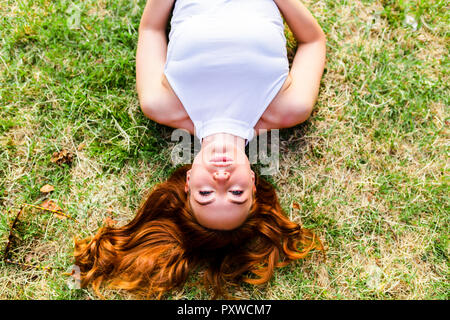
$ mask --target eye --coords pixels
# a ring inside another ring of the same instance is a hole
[[[234,195],[239,196],[243,194],[243,191],[241,190],[231,190],[233,191],[229,191]]]
[[[200,195],[205,197],[212,193],[212,191],[199,191],[199,193]]]

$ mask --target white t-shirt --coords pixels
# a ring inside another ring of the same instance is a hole
[[[250,141],[254,136],[254,127],[287,78],[289,71],[283,20],[277,6],[273,0],[176,0],[172,18],[164,73],[173,90],[178,97],[194,124],[195,134],[200,140],[209,135],[222,132],[234,134]]]

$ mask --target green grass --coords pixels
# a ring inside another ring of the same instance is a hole
[[[277,187],[282,205],[292,219],[317,232],[327,247],[326,260],[319,254],[279,270],[267,285],[256,287],[245,284],[233,294],[238,298],[267,299],[449,299],[449,186],[448,169],[449,113],[448,4],[444,1],[304,1],[327,33],[327,63],[317,104],[311,118],[303,125],[280,131],[280,174],[269,178]],[[38,204],[50,197],[79,222],[61,220],[47,213],[28,209],[19,225],[13,256],[20,260],[66,269],[72,265],[73,236],[91,236],[109,215],[123,225],[132,218],[145,190],[167,178],[172,168],[169,154],[175,143],[170,141],[171,130],[146,119],[140,111],[135,88],[135,55],[138,25],[145,1],[45,1],[0,1],[0,253],[5,246],[14,214],[22,203]],[[96,299],[91,289],[71,290],[61,272],[24,269],[0,261],[0,299]],[[175,292],[170,298],[208,298],[208,293],[197,287],[186,286],[181,292]],[[65,149],[74,154],[73,163],[59,165],[51,162],[52,154]],[[296,44],[291,32],[286,28],[289,58],[295,53]],[[133,297],[121,291],[106,291],[107,298],[128,299]],[[48,196],[39,191],[44,184],[52,184],[56,189]],[[407,15],[417,20],[417,30],[404,22]],[[298,203],[301,209],[292,209],[292,202]],[[195,273],[188,283],[197,281]]]

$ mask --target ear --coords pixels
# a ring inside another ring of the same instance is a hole
[[[256,192],[255,178],[255,174],[253,170],[251,170],[251,174],[253,186],[253,192]]]
[[[190,179],[191,169],[187,171],[186,174],[185,192],[188,193],[189,187],[189,183]]]

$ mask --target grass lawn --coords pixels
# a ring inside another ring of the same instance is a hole
[[[280,173],[269,178],[276,185],[285,213],[305,227],[314,229],[326,246],[326,260],[318,253],[311,254],[309,258],[277,270],[271,281],[265,286],[244,285],[234,294],[237,298],[258,299],[449,299],[449,79],[448,2],[443,0],[380,1],[304,0],[327,34],[327,63],[318,100],[311,118],[300,126],[280,131]],[[67,270],[73,263],[73,238],[90,236],[111,219],[122,225],[132,218],[146,190],[167,178],[174,168],[170,161],[172,129],[153,123],[141,114],[135,88],[135,56],[138,26],[145,0],[101,0],[69,1],[63,0],[0,0],[0,230],[0,255],[4,251],[15,214],[23,203],[39,205],[49,198],[77,221],[62,218],[38,209],[26,208],[18,223],[11,253],[17,261],[54,267],[52,271],[25,268],[0,261],[0,299],[97,299],[91,289],[72,290],[60,269]],[[188,286],[168,297],[194,299],[210,297],[202,288]],[[132,299],[126,292],[105,290],[105,297],[113,299]],[[296,42],[286,26],[290,62],[295,52]],[[73,156],[66,161],[54,159],[64,149]],[[49,194],[39,191],[47,183],[55,188]],[[194,273],[188,283],[197,281]]]

